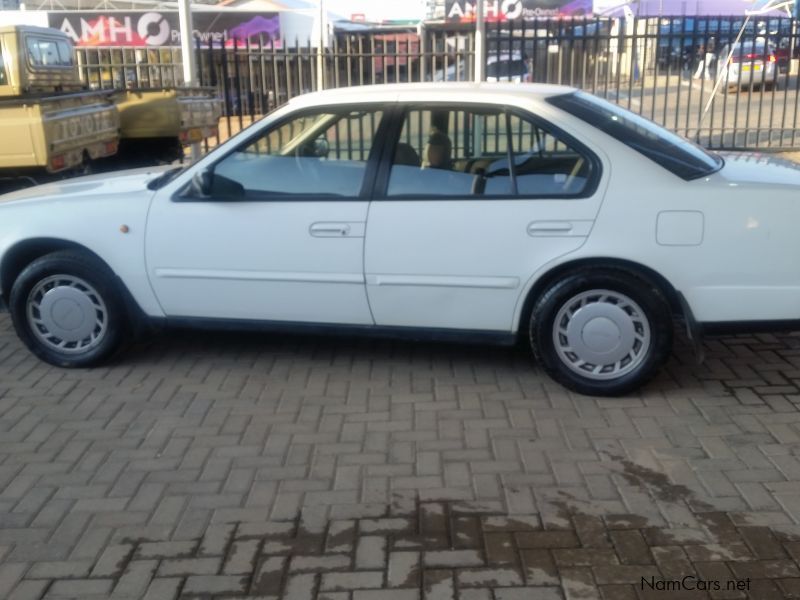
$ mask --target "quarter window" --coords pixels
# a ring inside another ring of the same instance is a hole
[[[303,114],[273,128],[256,140],[240,148],[220,161],[214,168],[214,178],[243,186],[246,198],[261,198],[288,196],[358,197],[363,183],[368,160],[382,115],[380,110],[349,110],[341,112],[329,111]]]
[[[558,134],[530,119],[497,107],[465,109],[446,108],[408,111],[393,157],[387,192],[387,196],[442,197],[485,196],[508,197],[559,197],[579,195],[586,190],[591,172],[591,162]]]

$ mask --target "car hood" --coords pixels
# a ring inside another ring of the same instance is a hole
[[[39,185],[8,193],[0,196],[0,204],[28,200],[51,198],[83,197],[97,195],[114,195],[145,191],[148,182],[163,172],[174,167],[171,165],[159,166],[118,171],[63,180]]]
[[[728,152],[720,154],[725,162],[725,166],[716,174],[729,185],[754,186],[774,185],[781,186],[800,186],[800,163],[795,162],[769,154],[757,153],[741,153]]]

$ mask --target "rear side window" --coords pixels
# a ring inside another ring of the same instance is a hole
[[[33,36],[27,36],[26,41],[28,56],[31,66],[43,68],[54,67],[69,67],[73,65],[72,53],[70,47],[65,41]]]
[[[642,117],[609,102],[584,92],[575,92],[548,98],[549,103],[582,120],[640,153],[686,181],[706,176],[720,169],[723,163],[718,156]]]
[[[578,197],[590,191],[593,172],[591,159],[563,136],[526,115],[513,113],[499,106],[453,107],[438,106],[408,110],[398,143],[394,150],[387,192],[388,197],[445,198],[461,198],[475,196],[505,198],[526,197],[555,198]]]

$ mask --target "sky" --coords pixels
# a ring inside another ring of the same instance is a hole
[[[375,21],[405,19],[422,19],[425,15],[425,0],[323,0],[327,12],[338,14],[345,18],[349,18],[354,14],[363,14],[366,20]],[[319,0],[277,0],[286,5],[298,4],[301,2],[305,5],[318,6]]]

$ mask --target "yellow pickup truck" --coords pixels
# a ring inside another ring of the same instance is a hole
[[[18,178],[39,179],[46,175],[84,168],[92,161],[115,154],[118,148],[119,114],[110,94],[106,92],[92,92],[82,89],[71,45],[66,37],[57,30],[28,26],[0,27],[0,148],[0,179]]]
[[[80,77],[72,42],[67,35],[56,29],[22,25],[0,27],[0,172],[0,180],[27,178],[31,183],[73,170],[111,169],[171,162],[183,158],[183,146],[216,135],[222,104],[212,88],[127,89],[90,91]]]
[[[114,160],[131,166],[159,162],[171,162],[183,156],[183,146],[217,135],[222,105],[213,88],[178,88],[153,89],[135,88],[115,91],[113,97],[120,115],[120,150]]]

